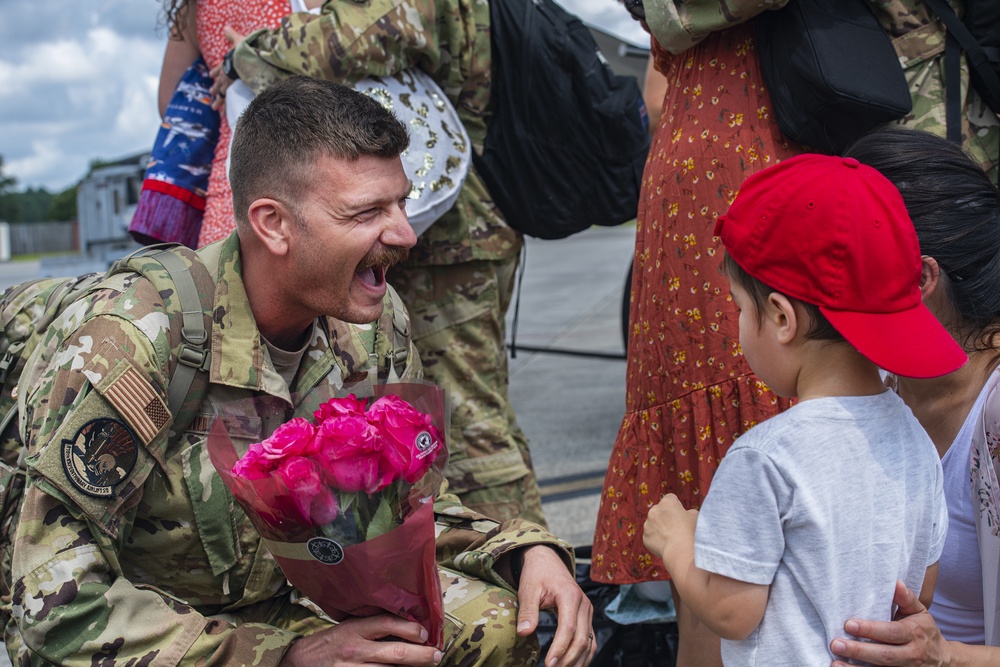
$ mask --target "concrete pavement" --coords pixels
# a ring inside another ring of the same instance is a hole
[[[515,349],[511,364],[510,396],[520,424],[527,435],[543,495],[543,506],[551,529],[576,547],[592,543],[600,490],[614,440],[624,414],[625,366],[620,310],[626,274],[634,246],[634,227],[595,228],[559,241],[527,240],[515,346],[556,349],[560,352],[532,352]],[[512,340],[516,301],[508,315],[508,341]],[[589,357],[570,355],[569,351],[595,352],[605,356]]]

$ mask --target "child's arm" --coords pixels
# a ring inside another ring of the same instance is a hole
[[[743,582],[699,569],[694,565],[694,535],[698,512],[685,510],[675,495],[669,494],[651,509],[645,524],[643,538],[645,546],[652,552],[661,556],[681,599],[704,624],[721,637],[731,640],[744,640],[762,621],[770,586]]]
[[[921,590],[919,595],[919,599],[926,609],[930,608],[932,602],[934,590],[938,573],[938,563],[936,562],[927,568]]]

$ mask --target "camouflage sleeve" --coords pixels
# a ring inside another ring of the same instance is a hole
[[[442,61],[437,29],[435,0],[372,0],[362,3],[351,0],[328,0],[323,6],[321,14],[293,13],[284,18],[278,29],[252,32],[234,50],[234,64],[242,80],[257,93],[275,80],[297,74],[349,84],[368,76],[382,76],[396,73],[421,61],[428,72],[434,72]]]
[[[712,32],[745,22],[762,12],[783,7],[790,0],[645,0],[643,4],[645,10],[647,27],[659,44],[672,53],[679,54],[694,46]]]
[[[169,416],[164,406],[163,331],[166,321],[154,312],[131,322],[110,312],[91,318],[96,309],[139,308],[142,301],[96,295],[67,314],[62,327],[52,326],[21,386],[31,387],[21,398],[22,429],[28,448],[28,484],[14,548],[12,568],[12,611],[17,628],[8,628],[7,642],[17,644],[18,664],[102,665],[149,664],[177,665],[212,664],[276,665],[296,634],[261,624],[233,625],[201,615],[192,606],[158,587],[156,577],[149,574],[152,563],[137,562],[129,550],[130,537],[151,528],[136,521],[146,483],[159,478],[161,489],[171,486],[160,473],[166,449]]]
[[[516,587],[511,579],[508,559],[515,550],[534,545],[547,545],[559,553],[570,572],[575,574],[575,562],[572,546],[538,525],[523,519],[514,519],[499,523],[462,506],[458,498],[451,494],[443,494],[435,503],[437,539],[437,554],[439,565],[450,568],[472,577],[478,578],[516,592]]]

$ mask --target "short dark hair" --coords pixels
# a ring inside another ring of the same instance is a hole
[[[865,135],[847,148],[845,154],[873,167],[887,177],[900,191],[915,228],[922,254],[935,258],[946,278],[943,282],[947,295],[960,319],[957,333],[967,349],[983,350],[996,348],[995,338],[1000,332],[1000,192],[981,167],[957,144],[927,132],[890,125]]]
[[[833,326],[816,305],[797,299],[771,287],[762,281],[754,277],[742,268],[729,253],[725,251],[723,259],[722,270],[726,277],[747,292],[755,306],[758,329],[762,326],[764,309],[771,293],[779,293],[792,301],[802,304],[810,318],[810,325],[805,334],[805,339],[816,340],[826,340],[845,343],[846,339]]]
[[[393,114],[371,98],[348,87],[325,80],[300,76],[294,76],[275,82],[256,96],[241,116],[236,127],[230,155],[230,179],[233,195],[234,213],[238,223],[246,223],[249,204],[263,196],[282,200],[292,207],[315,160],[322,156],[354,161],[362,155],[389,158],[400,155],[409,145],[409,136],[405,127]]]

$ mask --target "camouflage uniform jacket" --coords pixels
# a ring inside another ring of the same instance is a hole
[[[239,245],[235,235],[198,251],[216,285],[211,330],[211,368],[200,411],[186,432],[172,434],[164,396],[171,365],[165,313],[177,305],[170,293],[157,293],[147,280],[131,273],[117,276],[54,322],[21,379],[21,430],[28,447],[28,482],[13,555],[11,616],[4,639],[15,664],[108,665],[276,665],[299,630],[315,629],[281,572],[212,467],[204,445],[212,402],[270,395],[279,407],[277,421],[302,414],[292,404],[288,387],[274,369],[253,318],[241,278]],[[518,520],[501,525],[472,514],[445,496],[438,502],[438,561],[469,575],[511,588],[493,566],[510,549],[539,542],[555,546],[572,568],[572,557],[567,546],[537,526]],[[317,320],[291,391],[300,392],[327,382],[335,389],[369,375],[371,328],[321,318]],[[374,347],[382,353],[392,322],[383,315],[376,327]],[[420,363],[409,342],[410,355],[403,379],[420,376]],[[262,417],[247,413],[241,424],[260,428]]]
[[[866,0],[884,28],[892,38],[911,92],[914,108],[898,123],[944,136],[946,131],[944,72],[944,27],[932,15],[921,0]],[[761,12],[781,8],[791,0],[646,0],[645,5],[651,33],[663,47],[675,54],[682,53],[712,32],[749,20]],[[972,156],[996,179],[998,151],[1000,147],[1000,120],[970,87],[967,66],[963,57],[962,70],[962,96],[965,112],[962,117],[963,143]],[[951,0],[952,5],[960,14],[963,6],[959,0]]]
[[[241,77],[256,93],[278,78],[298,74],[349,84],[369,76],[385,76],[416,65],[434,78],[455,107],[476,150],[481,150],[486,133],[491,80],[489,6],[486,0],[326,0],[319,15],[296,12],[284,18],[279,29],[258,31],[249,35],[235,50],[234,62]],[[507,226],[478,174],[472,167],[455,205],[419,237],[417,246],[411,251],[410,265],[447,265],[474,260],[499,260],[515,256],[521,248],[521,235]]]

